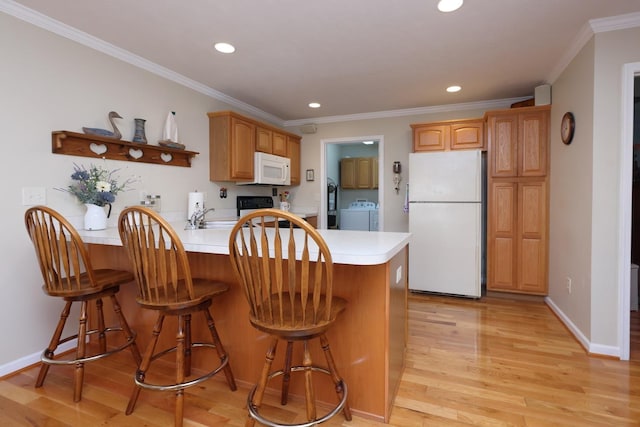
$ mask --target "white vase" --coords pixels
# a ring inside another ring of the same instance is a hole
[[[105,212],[104,207],[91,204],[85,204],[87,210],[84,217],[84,230],[102,230],[107,228],[107,215]]]
[[[286,201],[282,201],[284,202],[280,202],[280,209],[284,211],[289,211],[290,207],[290,203]]]

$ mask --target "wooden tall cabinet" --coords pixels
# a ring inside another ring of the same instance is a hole
[[[550,106],[491,111],[487,113],[488,172],[487,235],[487,290],[502,291],[540,295],[546,295],[548,291],[548,267],[549,157],[549,132]]]

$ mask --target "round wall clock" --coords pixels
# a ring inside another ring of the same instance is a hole
[[[564,113],[561,123],[561,136],[563,143],[567,145],[571,143],[574,136],[575,128],[575,120],[574,115],[570,112]]]

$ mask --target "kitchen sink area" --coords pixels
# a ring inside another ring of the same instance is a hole
[[[220,219],[218,220],[208,220],[202,221],[199,225],[198,229],[231,229],[236,224],[237,220],[233,220],[229,219],[229,220]]]

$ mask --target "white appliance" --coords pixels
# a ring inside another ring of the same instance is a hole
[[[481,297],[482,231],[482,156],[480,150],[461,150],[455,151],[410,154],[409,165],[409,230],[412,234],[409,252],[409,289],[477,298]]]
[[[359,199],[349,204],[349,208],[340,210],[339,228],[343,230],[351,230],[374,231],[378,231],[378,206],[373,202]]]
[[[235,184],[242,185],[262,184],[275,185],[290,185],[290,159],[285,157],[270,154],[261,152],[255,152],[254,157],[254,177],[253,181],[240,181]]]

